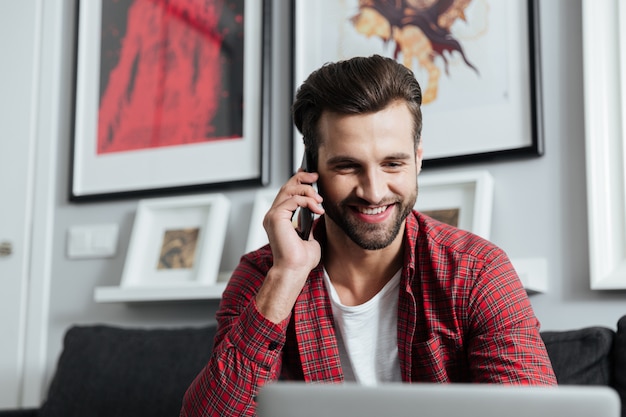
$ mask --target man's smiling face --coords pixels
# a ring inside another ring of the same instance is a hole
[[[330,233],[342,233],[363,249],[374,250],[385,248],[400,237],[404,229],[404,221],[414,206],[417,195],[417,176],[421,167],[421,146],[416,152],[414,144],[413,119],[405,103],[397,100],[379,112],[355,115],[341,115],[324,111],[319,121],[318,130],[321,140],[317,170],[320,176],[318,182],[319,191],[323,198]]]

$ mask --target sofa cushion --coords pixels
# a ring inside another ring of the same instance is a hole
[[[546,331],[541,333],[556,376],[559,384],[594,385],[607,385],[611,382],[611,369],[612,363],[611,352],[615,332],[609,328],[599,327],[589,327],[584,329],[565,331]]]
[[[614,375],[614,387],[620,396],[622,404],[622,417],[626,417],[626,316],[623,316],[618,322],[616,336],[614,342],[613,353]]]
[[[103,417],[178,416],[183,395],[189,385],[208,360],[212,350],[215,326],[208,326],[199,328],[165,329],[132,329],[98,325],[70,327],[64,338],[64,347],[58,362],[56,373],[51,383],[47,398],[40,411],[41,417]]]

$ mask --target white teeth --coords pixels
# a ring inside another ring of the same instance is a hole
[[[370,208],[360,208],[358,209],[360,213],[368,215],[372,215],[379,214],[383,212],[387,209],[388,206],[380,206],[382,207]]]

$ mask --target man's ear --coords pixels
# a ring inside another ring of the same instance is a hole
[[[417,174],[419,174],[421,172],[422,164],[423,153],[423,149],[421,141],[420,142],[416,151],[416,160]]]

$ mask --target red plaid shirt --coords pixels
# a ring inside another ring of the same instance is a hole
[[[557,385],[550,361],[539,333],[539,322],[535,317],[525,291],[505,252],[484,239],[441,223],[414,211],[406,220],[404,267],[402,272],[398,310],[398,350],[403,382],[474,382],[516,384]],[[319,382],[341,382],[343,377],[330,302],[323,281],[322,263],[312,271],[288,319],[278,325],[268,321],[257,311],[254,297],[272,263],[271,251],[268,246],[243,256],[225,291],[217,315],[219,326],[211,359],[189,388],[184,398],[181,416],[253,416],[255,411],[255,396],[262,385],[278,378]],[[321,218],[315,230],[316,239],[323,243],[326,238]]]

